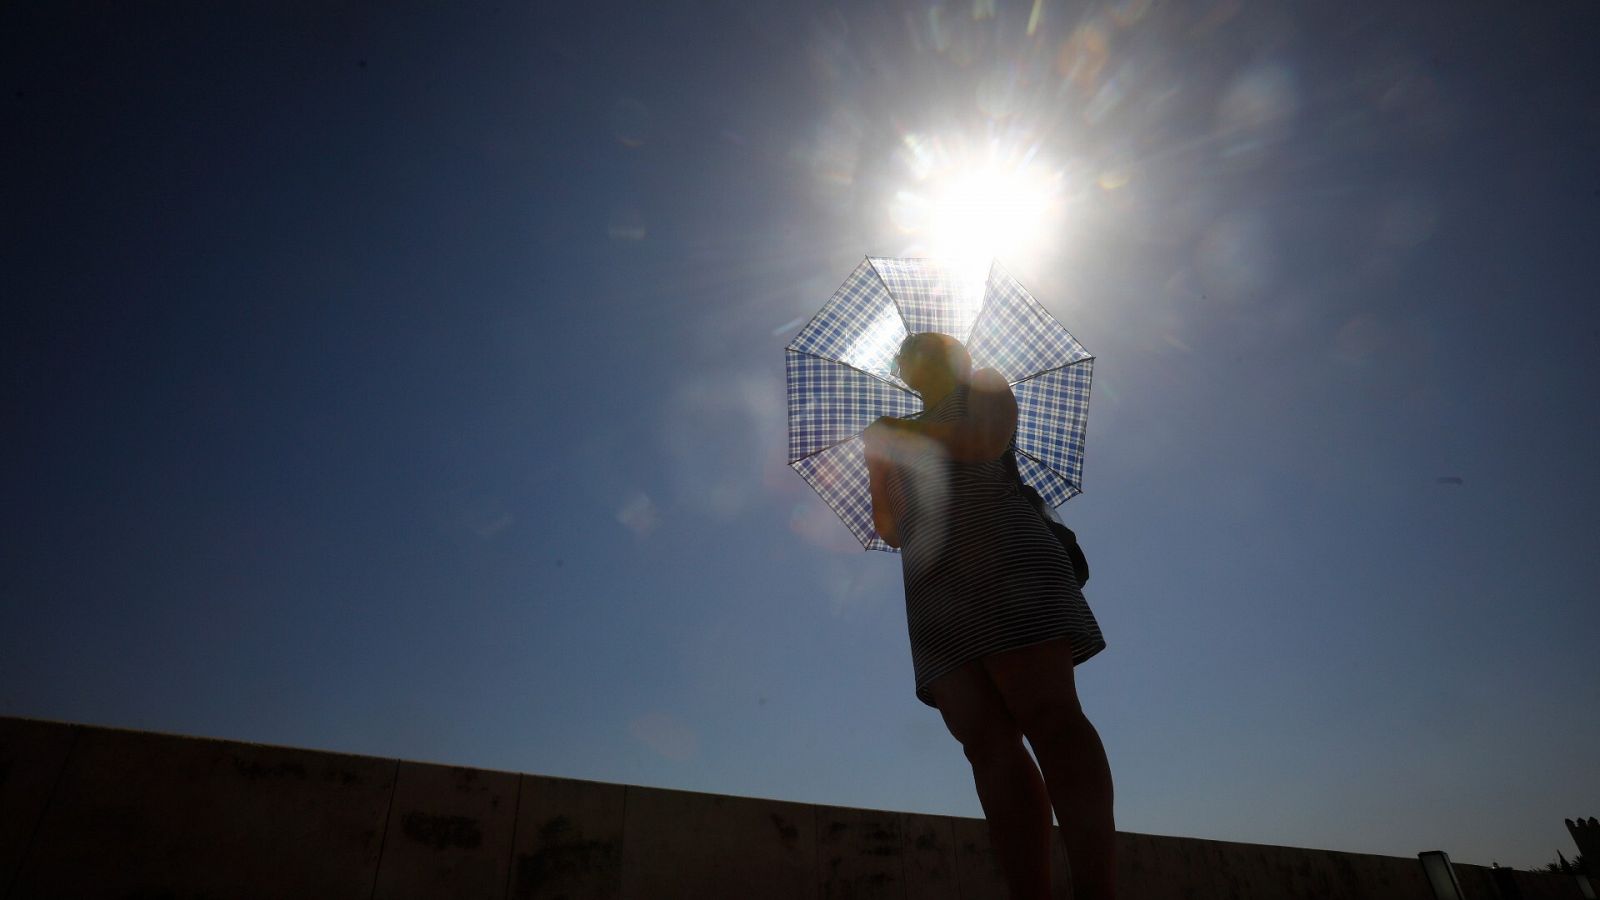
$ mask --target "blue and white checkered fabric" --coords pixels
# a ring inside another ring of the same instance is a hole
[[[856,538],[869,550],[897,551],[877,534],[873,524],[869,474],[864,455],[864,443],[859,436],[791,464],[834,510]]]
[[[907,332],[904,321],[883,281],[868,260],[863,260],[819,312],[791,342],[787,349],[838,362],[890,381],[905,390],[904,383],[889,373],[890,363]]]
[[[1054,507],[1080,492],[1058,474],[1026,454],[1019,452],[1017,458],[1019,471],[1024,481],[1038,490],[1045,502]]]
[[[794,463],[858,434],[880,416],[909,417],[922,409],[921,399],[910,391],[848,366],[790,349],[786,351],[786,386],[789,432],[789,462]]]
[[[1081,492],[1081,479],[1093,357],[1087,357],[1069,366],[1030,377],[1011,386],[1019,407],[1015,444],[1019,452],[1019,469],[1026,482],[1034,486],[1050,506],[1057,506]],[[1051,478],[1031,479],[1023,462],[1024,455],[1049,468]]]
[[[966,344],[975,368],[995,367],[1011,384],[1019,406],[1017,437],[1019,472],[1053,507],[1079,494],[1093,359],[1071,334],[996,262],[991,266],[980,303],[972,294],[977,289],[932,260],[867,257],[786,349],[789,462],[834,510],[865,548],[894,552],[873,529],[869,480],[860,433],[880,415],[910,417],[922,409],[922,401],[888,370],[895,351],[907,333],[937,331],[953,335]]]
[[[1027,291],[996,263],[991,268],[983,306],[970,338],[964,342],[976,368],[995,368],[1014,384],[1038,373],[1052,370],[1090,358],[1088,353],[1060,322],[1056,320]]]
[[[897,304],[907,332],[916,333],[934,331],[952,335],[965,344],[974,321],[984,302],[982,283],[966,284],[949,269],[934,260],[917,258],[868,258]]]

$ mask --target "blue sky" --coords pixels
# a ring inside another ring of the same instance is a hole
[[[891,212],[917,141],[1030,147],[1061,174],[1069,194],[1038,250],[1002,262],[1097,356],[1082,494],[1062,508],[1093,563],[1088,595],[1109,647],[1077,671],[1080,698],[1108,748],[1121,830],[1406,856],[1443,848],[1459,861],[1531,868],[1573,849],[1562,823],[1600,798],[1597,562],[1600,177],[1594,4],[1043,3],[290,5],[173,9],[12,4],[0,12],[3,81],[0,312],[5,467],[0,486],[0,713],[636,784],[850,806],[982,816],[968,765],[936,712],[915,700],[897,556],[864,552],[784,459],[783,347],[864,255],[916,255],[924,247]]]

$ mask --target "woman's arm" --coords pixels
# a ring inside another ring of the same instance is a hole
[[[881,419],[864,432],[865,455],[869,471],[870,492],[873,509],[874,528],[889,546],[899,548],[900,542],[887,494],[886,484],[889,467],[894,465],[888,451],[887,443],[891,436]]]

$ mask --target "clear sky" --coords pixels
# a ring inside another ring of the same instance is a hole
[[[1562,818],[1600,813],[1597,512],[1600,508],[1600,169],[1600,5],[1476,3],[1023,3],[253,4],[7,4],[0,12],[0,350],[4,461],[0,490],[0,713],[643,785],[861,807],[982,816],[968,765],[936,712],[915,700],[898,556],[863,550],[785,460],[783,347],[865,255],[917,255],[926,245],[898,202],[919,187],[916,147],[1024,147],[1060,177],[1059,215],[1002,262],[1097,356],[1082,494],[1061,508],[1093,563],[1087,594],[1109,646],[1077,671],[1078,691],[1111,759],[1120,830],[1405,856],[1441,848],[1461,862],[1533,867],[1574,852]]]

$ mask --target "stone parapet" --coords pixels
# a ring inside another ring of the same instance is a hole
[[[0,717],[0,897],[5,900],[171,898],[265,898],[379,900],[462,898],[577,900],[894,898],[898,900],[1004,900],[1006,894],[982,819],[820,805],[580,780],[24,718]],[[1417,859],[1118,832],[1119,884],[1125,896],[1151,900],[1222,900],[1296,897],[1425,900],[1431,896]],[[1525,900],[1578,896],[1568,876],[1517,871],[1512,874]],[[1467,898],[1498,897],[1488,868],[1456,864]],[[1069,896],[1067,861],[1058,835],[1052,846],[1057,897]]]

